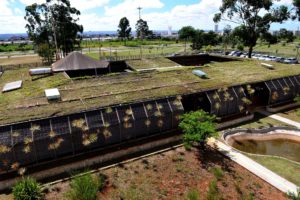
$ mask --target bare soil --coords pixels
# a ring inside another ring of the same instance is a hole
[[[103,191],[98,193],[99,199],[111,200],[118,199],[128,199],[132,200],[137,199],[187,199],[188,193],[195,192],[199,195],[199,199],[248,199],[275,200],[287,199],[284,194],[245,169],[230,160],[222,155],[214,149],[208,149],[204,152],[197,149],[187,151],[183,148],[179,148],[173,150],[136,161],[105,170],[100,172],[108,177],[107,185]],[[49,192],[46,196],[46,200],[60,200],[65,198],[64,194],[69,188],[69,182],[65,182],[54,185],[49,188]],[[215,193],[212,192],[212,181],[216,181]],[[221,169],[219,173],[215,169]]]

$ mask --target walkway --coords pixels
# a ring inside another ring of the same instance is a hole
[[[294,184],[281,177],[273,172],[254,161],[246,156],[235,150],[229,146],[219,141],[212,138],[209,141],[210,144],[215,146],[218,148],[220,152],[229,157],[229,158],[245,168],[262,179],[275,187],[285,193],[292,192],[296,194],[297,190],[298,187]]]
[[[300,123],[294,121],[280,116],[275,114],[272,114],[266,111],[265,111],[260,110],[256,112],[260,112],[259,113],[274,119],[285,123],[296,127],[299,128],[300,128]]]

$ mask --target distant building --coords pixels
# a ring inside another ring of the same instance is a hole
[[[272,35],[277,36],[279,35],[279,31],[277,30],[275,31],[274,32],[273,30]]]
[[[168,26],[168,36],[172,36],[172,26]]]
[[[218,24],[215,24],[214,32],[217,33],[219,32],[219,28]]]

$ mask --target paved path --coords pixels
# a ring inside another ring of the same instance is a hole
[[[261,111],[256,111],[258,112],[269,117],[274,119],[285,123],[296,127],[299,128],[300,128],[300,123],[294,121],[280,116],[279,115],[268,113],[270,112],[259,110]]]
[[[246,156],[235,150],[231,147],[219,141],[212,138],[212,139],[208,140],[211,145],[215,145],[219,150],[220,152],[229,157],[229,158],[245,168],[262,179],[275,187],[285,193],[292,192],[296,194],[298,187],[294,184],[281,177],[263,166],[254,161]]]

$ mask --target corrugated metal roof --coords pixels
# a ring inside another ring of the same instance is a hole
[[[108,68],[109,63],[106,61],[98,61],[93,59],[78,52],[73,52],[69,54],[69,55],[62,59],[52,64],[52,69],[54,72],[67,71],[79,70],[92,69],[104,68]]]

